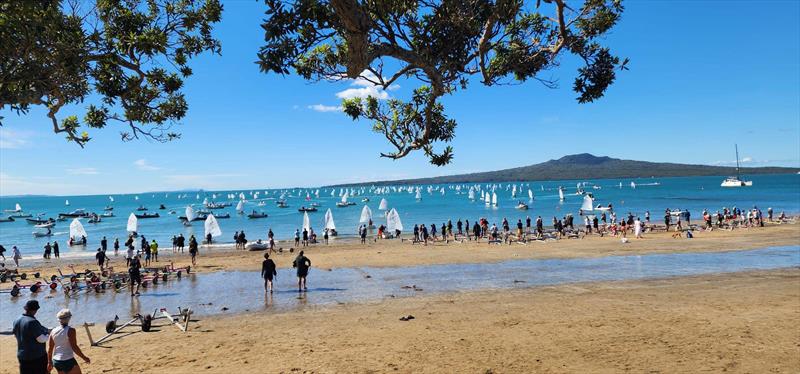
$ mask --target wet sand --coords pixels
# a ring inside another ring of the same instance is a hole
[[[375,267],[390,267],[441,264],[496,262],[515,259],[574,258],[619,255],[663,253],[708,252],[751,249],[775,246],[800,244],[800,224],[772,224],[765,227],[734,230],[696,231],[694,239],[673,239],[672,233],[658,232],[646,234],[644,239],[636,239],[629,233],[630,243],[622,244],[619,237],[591,235],[583,239],[567,239],[522,244],[514,243],[510,245],[487,244],[485,240],[478,243],[468,241],[447,243],[439,242],[426,246],[398,240],[382,240],[362,245],[354,239],[333,239],[330,245],[316,244],[304,249],[316,268],[328,269],[332,268],[370,266]],[[200,272],[231,270],[260,270],[263,252],[238,251],[231,245],[215,247],[211,250],[201,246],[196,270]],[[99,269],[92,260],[74,260],[23,261],[20,271],[30,273],[39,272],[44,276],[55,274],[58,267],[65,273],[69,273],[68,264],[73,264],[78,271],[85,269]],[[153,262],[153,266],[167,264],[172,260],[177,267],[191,264],[188,253],[173,255],[171,248],[162,244],[159,263]],[[273,258],[279,267],[290,267],[296,253],[288,253],[291,243],[281,242],[275,247],[284,247],[284,253],[273,254]],[[125,272],[124,251],[117,258],[110,253],[113,265],[119,271]],[[0,288],[10,288],[11,282],[1,283]],[[13,267],[10,258],[5,265]]]
[[[379,303],[342,305],[325,308],[309,308],[289,313],[262,313],[206,318],[191,325],[188,334],[168,325],[150,333],[136,333],[108,343],[105,348],[87,348],[88,342],[84,332],[78,333],[79,341],[94,362],[83,366],[86,373],[114,372],[185,373],[198,371],[218,373],[259,372],[311,373],[440,372],[479,373],[575,372],[579,373],[630,372],[672,373],[685,372],[759,372],[788,373],[800,371],[800,269],[790,269],[641,281],[575,284],[498,292],[484,291],[385,300]],[[0,373],[16,372],[13,336],[1,336],[0,341]],[[398,318],[411,314],[416,318],[405,323]],[[93,332],[99,336],[103,327],[95,326]]]

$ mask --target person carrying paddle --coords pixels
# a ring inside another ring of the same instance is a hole
[[[298,283],[298,292],[302,291],[307,290],[306,278],[307,278],[308,271],[311,265],[311,261],[306,257],[304,255],[304,251],[300,251],[299,255],[295,259],[293,263],[293,267],[297,269]]]
[[[269,251],[263,255],[265,259],[262,263],[262,268],[261,275],[265,282],[265,292],[273,293],[273,277],[277,276],[276,268],[276,264],[269,257]]]

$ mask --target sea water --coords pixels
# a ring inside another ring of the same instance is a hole
[[[501,290],[580,282],[619,281],[795,267],[800,266],[800,245],[741,251],[612,256],[598,258],[513,260],[495,263],[434,265],[385,268],[340,268],[329,270],[312,268],[308,277],[309,292],[299,293],[293,269],[279,269],[275,284],[276,292],[270,296],[265,295],[262,279],[258,271],[237,271],[190,275],[141,289],[141,296],[131,297],[127,288],[118,293],[110,289],[101,293],[84,293],[68,299],[58,290],[32,294],[24,289],[19,297],[13,298],[7,293],[0,293],[0,331],[7,331],[28,299],[39,299],[41,308],[37,316],[47,327],[56,325],[55,314],[62,308],[71,308],[74,326],[87,322],[104,323],[118,315],[123,322],[136,313],[152,314],[162,307],[175,314],[178,307],[191,309],[199,316],[248,312],[284,312],[310,307],[326,307],[344,303],[358,303],[379,301],[391,298],[480,290]]]
[[[139,232],[149,240],[156,239],[162,247],[171,247],[171,237],[180,233],[187,237],[194,234],[199,239],[205,235],[202,221],[185,228],[177,217],[183,215],[187,204],[199,211],[204,199],[233,203],[229,207],[212,211],[215,215],[229,213],[231,219],[218,219],[223,235],[216,241],[231,243],[235,231],[244,230],[249,241],[266,238],[269,228],[273,230],[277,239],[291,239],[296,229],[302,230],[303,215],[297,208],[319,203],[318,212],[309,213],[312,227],[321,236],[325,211],[331,208],[339,234],[344,236],[356,234],[363,204],[370,206],[376,225],[385,224],[384,213],[378,209],[380,199],[387,199],[389,207],[398,210],[407,234],[418,223],[441,225],[452,219],[454,226],[459,219],[472,222],[483,217],[498,225],[506,217],[513,227],[518,219],[542,217],[547,226],[553,218],[578,213],[583,198],[575,194],[577,182],[588,182],[584,189],[594,195],[596,204],[613,204],[619,218],[630,212],[643,218],[645,211],[650,211],[652,221],[661,222],[665,209],[689,209],[693,220],[700,220],[703,208],[714,212],[724,207],[746,209],[758,206],[765,214],[768,207],[773,208],[776,216],[782,211],[791,214],[800,213],[800,174],[780,175],[752,175],[753,187],[725,188],[719,187],[723,177],[690,177],[519,182],[515,183],[481,183],[483,190],[494,188],[498,196],[498,207],[487,207],[482,201],[469,201],[467,191],[472,184],[463,184],[460,193],[455,188],[458,184],[433,185],[435,191],[428,193],[428,185],[421,185],[421,200],[415,199],[415,193],[406,191],[376,194],[367,186],[363,193],[349,198],[357,205],[342,208],[338,207],[340,189],[321,188],[319,198],[314,197],[317,188],[296,188],[292,189],[145,193],[118,195],[60,196],[0,196],[0,209],[9,210],[19,203],[25,212],[47,218],[79,208],[100,214],[106,206],[113,206],[115,216],[94,224],[81,219],[88,236],[88,246],[70,249],[67,245],[70,219],[59,221],[53,229],[55,236],[36,238],[31,233],[37,230],[22,217],[14,222],[0,222],[0,243],[9,249],[15,244],[26,257],[41,255],[43,246],[48,242],[59,241],[62,256],[91,256],[104,235],[108,240],[110,249],[115,238],[125,242],[127,217],[141,205],[160,214],[161,218],[139,219]],[[246,194],[245,212],[265,211],[270,217],[262,219],[250,219],[234,211],[240,192]],[[283,194],[290,208],[278,208],[274,202]],[[565,202],[558,201],[558,186],[565,187]],[[514,209],[520,200],[531,207],[526,211]],[[260,191],[259,199],[255,200],[250,196],[252,191]],[[518,185],[517,197],[512,197],[511,187]],[[533,190],[534,200],[529,202],[527,189]],[[236,194],[236,199],[228,199],[227,194]],[[359,194],[363,188],[357,186],[354,191]],[[158,210],[160,203],[166,206],[165,210]],[[312,200],[305,200],[308,192]]]

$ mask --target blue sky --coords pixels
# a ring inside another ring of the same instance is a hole
[[[378,157],[379,152],[390,150],[381,136],[371,132],[369,122],[354,122],[339,112],[314,110],[339,105],[339,97],[375,89],[354,82],[312,83],[295,76],[266,75],[258,72],[255,54],[262,41],[263,2],[251,1],[225,2],[223,21],[215,31],[224,46],[222,56],[204,55],[191,63],[195,74],[187,80],[185,91],[191,109],[179,128],[183,139],[167,144],[140,141],[120,143],[117,129],[91,133],[95,138],[83,150],[51,132],[43,110],[37,107],[23,117],[3,110],[5,127],[0,128],[0,194],[72,194],[117,193],[190,188],[234,189],[306,186],[371,180],[429,176],[489,170],[526,165],[581,152],[629,159],[724,165],[734,160],[733,144],[737,142],[745,165],[800,166],[800,1],[751,2],[741,1],[628,1],[623,19],[605,41],[617,54],[631,59],[630,70],[622,73],[603,99],[592,104],[578,105],[570,88],[577,62],[571,57],[563,58],[561,67],[545,74],[561,81],[561,87],[552,91],[533,81],[522,85],[486,88],[477,84],[444,99],[447,113],[458,121],[454,162],[446,167],[433,167],[419,154],[395,161]],[[415,87],[414,82],[400,82],[398,88],[378,94],[403,98]]]

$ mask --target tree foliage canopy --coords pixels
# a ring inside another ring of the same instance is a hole
[[[91,139],[86,129],[101,129],[113,122],[123,124],[122,139],[128,140],[142,136],[160,141],[167,141],[180,136],[169,129],[187,112],[187,104],[182,91],[183,79],[193,74],[188,64],[191,58],[206,51],[220,54],[220,42],[212,37],[212,26],[220,20],[222,7],[218,0],[38,0],[34,1],[0,0],[0,109],[7,107],[18,113],[26,113],[31,106],[40,105],[47,108],[54,132],[66,134],[67,139],[83,146]],[[74,113],[58,120],[64,106],[83,102],[90,95],[100,96],[99,102],[87,106],[82,121]]]
[[[555,82],[538,77],[541,73],[558,65],[560,53],[573,55],[583,61],[573,85],[579,103],[588,103],[600,98],[615,79],[616,68],[625,68],[626,61],[615,56],[599,40],[617,23],[623,11],[621,0],[585,0],[578,6],[571,7],[563,0],[405,0],[265,0],[268,9],[262,27],[265,33],[265,43],[257,55],[261,71],[288,74],[293,71],[308,80],[337,80],[359,77],[385,89],[401,78],[410,78],[421,82],[408,103],[394,98],[383,103],[372,97],[343,100],[343,111],[354,119],[365,118],[373,121],[373,130],[384,135],[393,148],[381,156],[397,159],[421,149],[434,165],[445,165],[453,158],[453,148],[434,149],[434,143],[452,141],[457,123],[445,114],[440,98],[467,86],[473,76],[488,86],[534,79],[555,88]]]

